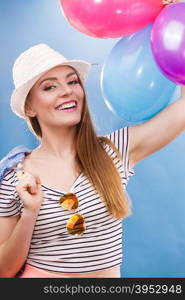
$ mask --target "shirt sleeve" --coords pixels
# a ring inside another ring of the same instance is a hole
[[[4,217],[11,216],[20,215],[21,211],[21,206],[19,197],[17,192],[16,189],[14,177],[14,171],[12,170],[5,174],[1,182],[0,183],[0,214],[1,218],[3,215]]]
[[[124,168],[128,176],[130,176],[134,174],[134,170],[133,169],[130,165],[129,160],[129,127],[124,127],[110,133],[110,134],[104,136],[107,138],[111,140],[111,141],[115,146],[118,150],[122,158]]]

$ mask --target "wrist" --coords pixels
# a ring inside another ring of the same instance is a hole
[[[30,208],[24,207],[26,208],[23,208],[22,216],[28,218],[36,218],[38,216],[39,210],[41,208]]]

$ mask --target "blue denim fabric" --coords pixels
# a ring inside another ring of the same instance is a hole
[[[24,160],[26,154],[31,152],[31,150],[27,149],[25,146],[21,145],[14,148],[1,160],[0,161],[0,182],[1,182],[3,178],[5,173],[12,168],[18,163]]]
[[[24,160],[26,154],[31,152],[31,150],[27,149],[25,146],[21,145],[14,148],[1,160],[0,161],[0,182],[1,182],[3,178],[5,173],[9,170],[17,165],[17,163],[18,163]],[[15,278],[18,278],[24,271],[24,265],[15,276]]]

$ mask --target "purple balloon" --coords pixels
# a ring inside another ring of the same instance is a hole
[[[185,3],[180,2],[168,5],[163,9],[154,21],[152,30],[151,35],[151,46],[153,55],[156,62],[163,74],[175,83],[185,85]]]

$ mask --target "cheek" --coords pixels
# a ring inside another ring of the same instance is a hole
[[[83,89],[81,87],[78,87],[77,91],[76,89],[76,93],[83,103],[84,95],[85,97]]]
[[[39,108],[43,108],[42,109],[45,107],[48,107],[52,105],[51,96],[48,94],[38,93],[40,94],[34,95],[36,96],[31,99],[33,99],[32,103],[34,108],[36,109],[34,110],[39,110]]]

